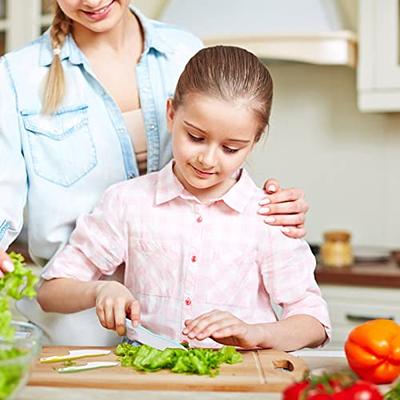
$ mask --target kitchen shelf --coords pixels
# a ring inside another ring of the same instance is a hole
[[[243,47],[252,52],[262,59],[274,59],[324,65],[339,65],[355,67],[357,63],[357,39],[355,34],[350,31],[338,31],[336,32],[297,34],[293,33],[287,34],[271,34],[247,37],[243,36],[237,37],[232,36],[228,37],[204,37],[202,38],[206,46],[211,46],[221,44],[238,46]]]

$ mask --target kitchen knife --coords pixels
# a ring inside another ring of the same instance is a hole
[[[178,342],[170,338],[160,335],[156,334],[148,329],[139,324],[137,327],[133,327],[130,319],[126,318],[125,324],[126,328],[126,336],[131,340],[140,342],[140,343],[148,345],[159,350],[163,350],[167,348],[173,348],[182,349],[187,351],[187,348],[182,345]]]

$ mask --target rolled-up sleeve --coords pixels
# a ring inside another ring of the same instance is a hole
[[[313,317],[319,321],[325,328],[328,338],[331,336],[331,325],[327,305],[322,296],[314,276],[316,261],[308,245],[304,240],[287,238],[279,229],[272,228],[270,232],[262,262],[262,272],[264,284],[269,295],[272,301],[283,308],[282,320],[294,315],[305,314]]]
[[[71,236],[68,244],[52,258],[43,271],[42,278],[47,280],[55,278],[72,278],[86,281],[98,279],[102,275],[112,275],[120,264],[124,263],[125,258],[127,241],[125,224],[123,216],[124,207],[116,188],[118,184],[107,190],[101,200],[92,213],[84,215],[78,218],[76,227]]]

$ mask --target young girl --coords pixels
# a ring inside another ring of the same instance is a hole
[[[24,205],[27,210],[29,253],[37,264],[44,266],[67,242],[79,215],[90,211],[108,186],[149,172],[158,171],[172,159],[171,144],[166,124],[165,101],[174,92],[177,80],[187,61],[202,45],[199,39],[189,33],[174,26],[150,20],[129,5],[129,0],[56,0],[54,20],[51,28],[37,40],[22,48],[5,55],[0,62],[0,274],[13,268],[4,252],[18,235],[22,227]],[[63,316],[56,314],[44,314],[34,301],[24,300],[17,305],[27,318],[39,325],[45,333],[47,343],[82,345],[85,338],[92,345],[106,345],[113,341],[105,330],[97,328],[96,316],[91,312]],[[258,217],[270,224],[286,226],[288,236],[300,237],[304,235],[304,215],[308,208],[301,191],[285,189],[268,196],[270,204],[262,209]],[[83,325],[86,333],[84,339],[81,334]]]
[[[305,241],[289,239],[276,227],[266,227],[256,214],[256,205],[263,195],[242,167],[246,158],[268,125],[272,99],[272,80],[267,70],[255,56],[240,48],[219,46],[201,50],[188,63],[178,82],[174,98],[167,101],[167,120],[172,139],[173,160],[160,171],[131,181],[117,184],[108,189],[93,213],[80,217],[69,243],[47,267],[43,275],[45,281],[38,292],[38,300],[44,310],[69,313],[95,306],[101,325],[123,335],[125,315],[130,316],[134,326],[139,322],[156,332],[181,340],[188,340],[192,346],[219,346],[216,342],[248,348],[257,347],[292,350],[307,346],[318,346],[326,340],[330,327],[326,305],[321,296],[313,275],[315,261]],[[126,266],[124,284],[97,280],[102,275],[111,275],[123,262]],[[283,318],[278,321],[271,305],[272,301],[283,306]]]

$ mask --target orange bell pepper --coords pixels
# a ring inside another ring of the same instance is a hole
[[[358,326],[351,331],[345,344],[345,351],[348,363],[351,369],[360,377],[365,380],[378,384],[390,383],[396,379],[400,374],[400,325],[391,320],[379,319],[372,320]]]

